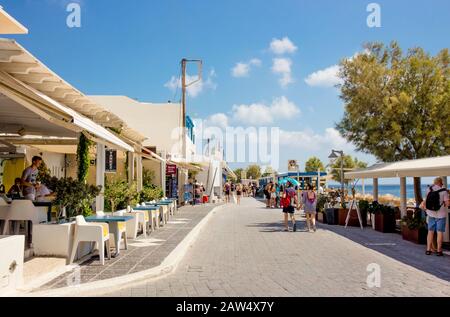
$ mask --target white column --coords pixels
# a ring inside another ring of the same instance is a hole
[[[135,172],[135,165],[134,167],[135,159],[135,155],[133,152],[129,152],[127,153],[128,157],[128,183],[131,185],[133,182],[135,178],[134,176]]]
[[[374,201],[378,201],[379,197],[378,188],[378,178],[374,178],[373,181],[373,195]]]
[[[102,189],[100,195],[96,197],[96,211],[103,211],[104,209],[104,198],[105,176],[105,145],[98,143],[97,142],[96,161],[96,185],[98,186],[102,186]]]
[[[137,169],[137,189],[139,192],[142,191],[143,187],[143,170],[142,155],[137,155],[137,159],[136,157],[137,163],[136,167]]]
[[[407,201],[406,180],[406,177],[401,177],[400,180],[400,207],[402,219],[405,215],[406,217]]]
[[[164,161],[160,163],[161,173],[161,186],[164,193],[164,196],[166,196],[166,161]],[[160,153],[162,154],[161,155],[164,160],[166,159],[166,152],[164,151]]]

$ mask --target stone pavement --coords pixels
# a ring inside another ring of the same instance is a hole
[[[64,287],[71,285],[78,280],[81,284],[91,282],[104,280],[129,274],[144,271],[160,265],[163,261],[178,245],[197,224],[213,209],[219,205],[212,204],[194,206],[187,206],[179,208],[177,214],[171,218],[168,224],[152,233],[145,240],[142,236],[135,240],[128,240],[128,250],[121,249],[121,253],[119,257],[106,260],[105,266],[101,266],[98,255],[85,262],[77,268],[58,277],[34,291],[42,291]]]
[[[282,232],[281,212],[277,210],[269,210],[261,203],[248,197],[239,208],[233,204],[216,213],[203,230],[174,273],[161,278],[138,282],[109,294],[97,294],[105,296],[147,296],[151,297],[184,296],[192,297],[203,296],[250,296],[272,297],[278,296],[450,296],[450,257],[439,258],[435,256],[429,257],[425,256],[423,247],[402,240],[400,235],[386,235],[367,229],[363,231],[357,228],[348,228],[321,225],[316,233],[310,233],[303,230],[305,224],[302,218],[299,232]],[[367,269],[372,262],[380,266],[380,288],[370,288],[367,284],[369,273]]]

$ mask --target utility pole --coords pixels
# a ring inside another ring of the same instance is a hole
[[[182,74],[181,83],[182,81],[182,141],[183,143],[182,148],[182,152],[185,159],[187,155],[186,144],[186,96],[187,88],[192,85],[202,80],[202,60],[189,60],[184,58],[181,62]],[[189,62],[193,62],[198,64],[198,79],[188,84],[186,81],[187,63]]]

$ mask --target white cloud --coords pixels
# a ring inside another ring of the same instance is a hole
[[[315,151],[337,149],[341,149],[345,151],[353,151],[353,146],[344,139],[336,129],[332,128],[327,128],[323,134],[319,134],[315,133],[311,130],[293,131],[280,130],[280,145],[294,147],[298,149],[309,151]]]
[[[334,87],[342,82],[338,75],[340,70],[339,65],[335,65],[322,70],[320,70],[309,75],[304,81],[310,86],[317,87]]]
[[[272,72],[276,74],[281,75],[279,82],[282,87],[286,87],[290,84],[294,82],[293,78],[292,77],[292,60],[288,58],[274,58],[273,61]]]
[[[237,78],[242,77],[248,77],[249,74],[252,66],[258,67],[262,64],[261,60],[255,58],[253,59],[252,59],[247,63],[240,62],[235,65],[236,66],[232,68],[232,76]]]
[[[270,50],[275,54],[280,55],[288,53],[292,54],[293,53],[298,49],[294,44],[288,37],[284,37],[283,39],[278,39],[274,38],[271,43],[270,46]]]
[[[233,115],[233,119],[240,123],[248,125],[265,125],[272,124],[275,120],[286,119],[291,119],[300,114],[300,109],[292,102],[283,96],[279,98],[275,98],[271,104],[267,105],[263,103],[255,103],[248,105],[243,104],[239,105],[234,105],[232,109]]]
[[[320,70],[309,75],[305,80],[308,85],[314,87],[334,87],[337,85],[342,83],[342,79],[338,76],[340,69],[340,65],[334,65],[327,68]],[[364,54],[369,55],[371,51],[366,50],[359,52],[357,52],[352,56],[348,58],[347,57],[348,61],[351,61],[357,57]]]
[[[214,81],[216,74],[214,69],[211,69],[207,76],[206,80],[202,80],[195,83],[191,85],[187,88],[187,92],[188,96],[194,98],[198,96],[206,90],[216,90],[217,85]],[[164,84],[164,86],[174,92],[178,89],[181,89],[181,77],[172,76],[168,82]],[[187,85],[197,80],[198,80],[198,76],[192,76],[188,74],[186,76],[186,81]]]
[[[206,119],[206,125],[209,127],[218,127],[222,129],[225,129],[229,124],[229,120],[227,115],[223,113],[217,113],[212,115]]]

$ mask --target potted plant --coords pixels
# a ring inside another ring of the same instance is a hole
[[[73,218],[79,215],[88,216],[92,214],[92,205],[96,196],[98,196],[101,190],[101,186],[95,186],[87,184],[71,178],[64,178],[59,180],[58,180],[53,184],[54,190],[56,193],[56,198],[54,202],[59,207],[60,211],[59,219],[68,219]]]
[[[337,200],[337,193],[335,192],[330,192],[327,197],[327,200],[325,206],[325,211],[327,222],[327,224],[332,225],[337,225],[339,222],[339,209],[340,205]]]
[[[317,211],[316,216],[316,220],[322,223],[326,224],[327,222],[327,220],[325,210],[325,205],[327,201],[327,197],[324,195],[320,195],[317,202],[316,211]]]
[[[421,215],[421,210],[410,213],[402,219],[402,224],[401,228],[402,234],[403,239],[409,241],[413,242],[417,244],[427,244],[427,235],[428,233],[426,221]]]
[[[391,233],[395,232],[396,227],[395,210],[392,206],[382,205],[375,201],[371,204],[369,208],[369,212],[373,215],[374,220],[375,230],[380,232],[387,233]]]

